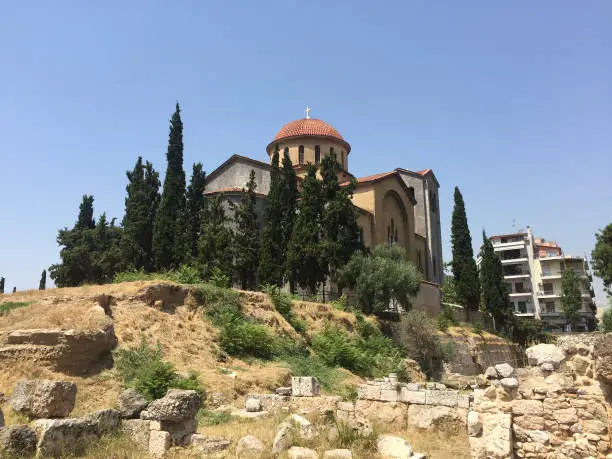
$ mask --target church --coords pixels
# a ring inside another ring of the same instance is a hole
[[[357,211],[359,224],[362,230],[364,244],[369,247],[385,243],[395,243],[404,246],[414,264],[422,271],[425,281],[439,285],[443,277],[442,248],[438,196],[439,184],[432,170],[427,169],[414,172],[408,169],[398,167],[394,170],[355,178],[349,168],[351,146],[334,127],[324,121],[309,117],[310,108],[306,108],[306,117],[285,124],[266,147],[266,152],[270,160],[277,144],[281,155],[288,152],[299,180],[305,176],[307,163],[319,164],[322,158],[334,152],[339,160],[339,183],[346,183],[354,177],[358,183],[351,200]],[[206,195],[223,194],[228,201],[237,202],[241,199],[242,191],[249,179],[250,171],[254,170],[257,183],[257,208],[259,215],[263,216],[270,185],[270,163],[235,154],[208,175],[206,181]]]

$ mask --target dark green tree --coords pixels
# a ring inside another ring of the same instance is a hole
[[[452,268],[457,295],[462,304],[466,306],[467,313],[478,310],[480,297],[480,288],[477,268],[473,253],[472,241],[468,225],[464,201],[458,187],[455,187],[454,198],[454,207],[452,217],[451,233],[452,253],[453,257],[452,262]]]
[[[205,199],[204,194],[205,188],[206,174],[203,170],[202,163],[194,163],[190,182],[187,189],[186,202],[185,225],[185,233],[186,255],[187,260],[195,260],[197,257],[199,236],[202,224],[202,219],[205,211],[204,206]]]
[[[243,191],[242,199],[238,205],[234,207],[235,234],[233,247],[234,253],[234,265],[236,276],[239,279],[242,289],[251,290],[256,290],[256,277],[258,264],[259,246],[259,227],[256,207],[257,203],[256,192],[257,185],[255,179],[255,171],[251,170],[246,187]]]
[[[457,296],[455,284],[453,276],[445,276],[440,289],[442,296],[442,301],[446,303],[455,304],[460,304]]]
[[[321,183],[316,176],[316,167],[310,163],[307,167],[307,174],[303,182],[301,197],[298,207],[297,218],[293,227],[292,236],[288,245],[287,260],[287,271],[290,278],[298,283],[301,288],[306,290],[311,294],[315,294],[321,284],[325,281],[326,267],[323,263],[322,244],[321,240],[322,234],[321,221],[323,210],[323,202],[321,192]]]
[[[294,283],[295,274],[290,268],[286,261],[290,242],[293,232],[294,224],[296,220],[296,212],[298,192],[297,183],[297,176],[291,160],[287,151],[285,151],[283,156],[282,165],[282,183],[283,183],[281,221],[282,235],[281,253],[285,257],[286,269],[286,277],[289,282],[291,292],[295,292],[295,281]]]
[[[283,196],[284,186],[279,165],[279,148],[276,144],[271,163],[270,182],[270,188],[267,199],[267,206],[264,218],[264,224],[260,246],[258,275],[261,284],[267,284],[281,286],[283,282],[284,260],[284,255],[282,251],[283,237],[283,218],[284,200]]]
[[[138,157],[134,170],[125,172],[129,181],[126,187],[127,195],[125,199],[125,215],[123,221],[124,234],[123,249],[126,260],[133,269],[143,269],[149,273],[153,268],[153,256],[152,249],[153,227],[156,213],[160,199],[159,190],[160,184],[159,175],[148,161],[143,165],[142,158]]]
[[[347,185],[341,187],[338,180],[339,165],[335,153],[331,152],[322,159],[320,172],[322,179],[321,190],[324,206],[322,217],[323,251],[323,259],[332,283],[337,283],[337,271],[346,264],[355,252],[363,248],[360,238],[360,230],[357,220],[357,215],[351,200],[352,194],[357,182],[353,180]]]
[[[495,252],[491,241],[483,229],[483,244],[480,253],[481,260],[480,269],[480,283],[482,291],[482,297],[486,311],[490,313],[494,319],[496,330],[506,330],[511,321],[512,315],[512,308],[509,300],[507,288],[503,280],[503,274],[501,261]]]
[[[46,270],[43,270],[41,274],[41,277],[39,283],[39,290],[45,290],[46,288]]]
[[[0,294],[2,294],[4,293],[5,283],[5,279],[4,277],[0,277]]]
[[[167,155],[167,167],[160,204],[156,217],[153,236],[153,251],[157,270],[164,270],[178,267],[184,259],[184,232],[182,227],[186,202],[186,192],[185,173],[183,169],[183,124],[181,120],[179,103],[171,119]]]
[[[93,217],[93,204],[94,198],[90,195],[83,195],[82,201],[79,207],[79,213],[75,229],[90,229],[95,227],[95,221]]]
[[[560,298],[562,314],[569,326],[574,327],[580,322],[580,312],[582,303],[580,282],[574,270],[570,268],[564,270],[562,280],[562,294]]]
[[[16,286],[14,286],[12,292],[12,293],[16,293],[17,289],[16,290]]]
[[[591,261],[595,274],[603,280],[604,287],[610,296],[612,294],[612,222],[596,234],[596,242],[595,247],[591,254],[592,261]]]
[[[233,252],[232,248],[233,232],[229,226],[229,222],[224,209],[224,198],[222,194],[206,197],[205,201],[206,211],[206,216],[202,221],[202,226],[199,239],[198,264],[202,277],[207,278],[217,269],[227,276],[231,276],[233,263]]]

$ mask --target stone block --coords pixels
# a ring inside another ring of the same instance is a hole
[[[467,421],[468,431],[468,435],[474,437],[481,435],[482,431],[482,423],[480,419],[480,415],[474,411],[470,411],[468,414]]]
[[[143,450],[148,451],[150,434],[150,424],[152,421],[137,419],[127,419],[122,421],[121,426],[121,431],[124,433]]]
[[[335,449],[333,450],[329,450],[325,451],[323,455],[323,459],[352,459],[352,453],[350,450],[346,449]]]
[[[422,383],[406,383],[403,387],[411,391],[420,391],[423,385]]]
[[[277,395],[287,396],[291,396],[292,394],[292,387],[288,386],[290,387],[280,387],[274,390]]]
[[[312,397],[319,396],[320,392],[320,386],[318,380],[314,377],[292,377],[292,395],[295,397]]]
[[[245,408],[247,412],[258,412],[262,410],[262,405],[260,400],[255,398],[248,398],[245,403]]]
[[[507,363],[503,363],[501,364],[495,365],[495,368],[497,375],[500,379],[513,377],[515,376],[515,372],[513,367]]]
[[[565,359],[565,354],[562,349],[553,344],[548,344],[542,343],[526,349],[526,354],[530,365],[535,366],[540,366],[545,363],[551,363],[556,369]]]
[[[141,418],[149,420],[179,422],[194,419],[201,405],[201,400],[199,394],[193,390],[169,389],[165,396],[152,402],[145,411],[141,412]]]
[[[14,387],[11,399],[11,404],[13,411],[27,416],[31,418],[59,418],[68,416],[74,407],[77,388],[75,384],[71,382],[44,380],[23,380],[16,383]]]
[[[337,410],[350,412],[354,411],[355,407],[354,403],[352,402],[339,402],[337,405]]]
[[[543,416],[543,405],[541,401],[537,400],[515,400],[512,405],[512,413],[515,415],[520,415]]]
[[[31,456],[35,453],[37,441],[36,434],[33,429],[26,425],[12,425],[0,429],[0,456],[4,457],[3,453],[7,454],[10,457]]]
[[[169,432],[163,431],[150,431],[149,446],[148,450],[149,454],[153,457],[160,458],[164,456],[171,446],[171,436]]]
[[[221,452],[229,448],[231,441],[223,438],[217,437],[209,437],[199,434],[192,434],[189,443],[192,447],[194,449],[205,456]]]
[[[512,377],[507,377],[509,378],[504,378],[500,380],[500,382],[502,386],[505,390],[514,390],[518,388],[519,386],[519,382],[516,378]]]
[[[93,422],[81,418],[79,419],[40,419],[35,421],[32,425],[37,437],[37,455],[44,457],[48,456],[59,457],[68,454],[80,454],[87,446],[98,439],[97,428]]]
[[[148,402],[143,396],[133,389],[132,388],[124,390],[119,396],[117,403],[117,409],[123,419],[134,419],[138,418],[141,412],[146,409]]]
[[[585,432],[600,435],[604,435],[608,433],[607,425],[600,421],[596,420],[585,420],[581,422]]]
[[[264,451],[264,447],[260,440],[255,437],[251,435],[247,435],[239,440],[236,447],[236,457],[241,458],[257,459],[262,457]]]
[[[292,428],[290,424],[286,423],[281,423],[273,441],[272,448],[272,455],[276,456],[287,450],[291,446],[291,442],[292,438],[291,433]],[[263,445],[262,450],[263,452]]]
[[[434,405],[452,407],[456,407],[458,404],[458,391],[447,391],[425,390],[426,398],[426,405]]]
[[[290,448],[287,452],[287,457],[290,459],[318,459],[318,454],[314,450],[307,448],[294,446]]]
[[[82,418],[95,424],[96,434],[99,436],[111,434],[118,430],[121,422],[119,411],[112,409],[108,409],[104,410],[100,410],[89,414]]]
[[[358,400],[355,405],[355,414],[356,418],[365,418],[377,424],[381,424],[388,428],[400,430],[405,428],[407,423],[407,415],[408,405],[403,403],[399,403],[376,401],[370,401]]]
[[[399,395],[396,389],[382,389],[381,392],[380,400],[384,401],[393,402],[397,402],[399,398]]]
[[[410,444],[405,439],[389,435],[380,435],[377,440],[377,451],[381,456],[388,457],[395,459],[409,459],[412,455],[413,450]]]
[[[428,429],[449,430],[465,428],[467,413],[461,413],[458,409],[445,406],[415,405],[409,405],[407,415],[408,427],[420,429]]]
[[[426,391],[417,391],[409,390],[405,387],[402,387],[400,394],[400,401],[405,403],[416,404],[426,404]]]
[[[460,408],[470,409],[470,395],[466,394],[458,394],[458,401],[457,406]]]
[[[492,367],[489,367],[485,370],[484,375],[487,379],[496,379],[498,376],[498,374],[495,368],[496,367],[490,366]]]

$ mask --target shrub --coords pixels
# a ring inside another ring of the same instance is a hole
[[[399,344],[405,348],[409,357],[418,362],[426,376],[432,376],[441,370],[442,362],[452,359],[452,349],[451,345],[442,343],[438,334],[436,323],[423,312],[414,310],[401,315],[401,320],[392,326],[397,329],[394,334]]]
[[[219,339],[221,348],[231,355],[246,357],[250,356],[265,359],[269,359],[273,357],[274,353],[274,338],[269,332],[267,327],[259,324],[249,322],[245,320],[235,320],[226,324],[222,327]]]
[[[457,322],[455,318],[453,308],[448,304],[443,304],[443,308],[442,312],[438,315],[436,319],[439,330],[446,331],[449,326],[457,325]]]
[[[612,332],[612,307],[608,307],[608,308],[604,310],[600,326],[601,331],[607,333]]]
[[[347,296],[343,293],[338,299],[329,303],[332,308],[339,310],[345,311],[349,310]]]
[[[329,366],[315,355],[310,356],[307,354],[305,355],[286,355],[283,358],[291,370],[293,376],[312,376],[316,377],[323,388],[329,392],[337,393],[343,389],[342,381],[346,376],[336,369]]]
[[[156,278],[157,274],[151,273],[146,273],[142,270],[132,270],[120,272],[116,273],[113,279],[113,283],[118,283],[138,281],[151,280]]]
[[[545,324],[541,321],[536,319],[521,318],[513,317],[510,323],[510,339],[521,346],[525,347],[541,343],[549,343],[554,341],[551,335],[545,332],[544,329]]]
[[[472,333],[479,335],[481,335],[484,333],[484,329],[483,324],[481,321],[475,321],[472,325]]]
[[[199,425],[204,425],[211,426],[228,423],[234,418],[229,411],[223,411],[215,412],[203,409],[200,409],[196,417]]]
[[[202,279],[197,268],[187,265],[183,264],[176,270],[172,270],[161,274],[164,278],[170,281],[183,284],[195,284],[202,283]]]
[[[197,380],[197,374],[192,373],[186,378],[180,376],[176,373],[172,364],[163,360],[163,353],[159,344],[154,348],[150,347],[144,336],[138,348],[134,349],[120,349],[115,352],[115,365],[122,377],[126,385],[132,387],[146,398],[152,400],[163,397],[169,388],[190,389],[195,390],[204,398],[204,392]]]
[[[291,295],[281,291],[277,286],[265,284],[267,285],[262,286],[262,291],[268,295],[275,308],[298,333],[304,333],[306,330],[306,323],[295,315],[293,308],[293,299]]]
[[[10,311],[19,308],[27,307],[30,303],[28,302],[5,302],[0,304],[0,317],[4,316],[9,314]]]
[[[211,271],[209,281],[212,285],[223,288],[230,288],[230,277],[223,273],[220,268],[214,267]]]

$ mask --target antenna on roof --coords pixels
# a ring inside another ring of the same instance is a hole
[[[305,111],[306,115],[305,118],[308,119],[310,119],[310,114],[311,108],[308,106],[307,105]]]

